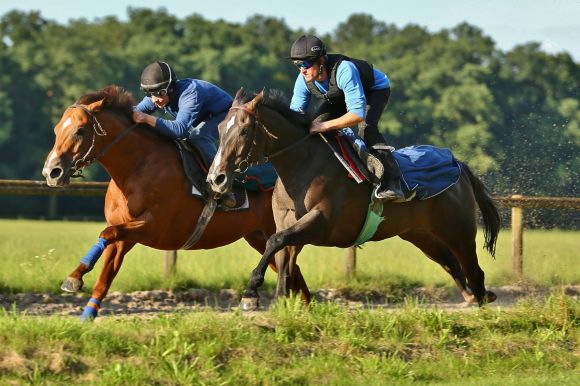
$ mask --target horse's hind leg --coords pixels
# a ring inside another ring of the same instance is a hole
[[[471,303],[475,302],[475,298],[467,286],[466,279],[459,263],[455,257],[447,247],[440,241],[432,235],[426,232],[411,231],[398,236],[403,239],[410,242],[416,246],[428,257],[435,262],[442,266],[445,271],[450,274],[460,291],[463,297],[467,303]]]
[[[495,301],[497,297],[492,291],[487,291],[485,287],[485,275],[478,262],[478,258],[476,252],[475,231],[471,232],[461,232],[461,228],[455,228],[455,232],[451,228],[447,228],[441,235],[442,242],[447,245],[453,254],[459,261],[467,280],[468,285],[480,306]]]

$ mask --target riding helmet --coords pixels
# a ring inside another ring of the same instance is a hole
[[[172,87],[176,80],[176,75],[172,68],[165,62],[157,61],[150,64],[143,70],[141,77],[141,89],[147,92],[152,92]]]
[[[295,60],[311,60],[316,59],[322,56],[326,55],[326,48],[323,42],[318,37],[311,35],[302,35],[293,43],[291,48],[290,59]]]

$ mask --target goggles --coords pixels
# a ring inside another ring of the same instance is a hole
[[[166,88],[153,91],[146,91],[145,89],[145,94],[148,98],[153,96],[158,97],[162,97],[168,94],[169,87],[171,86],[172,82],[172,73],[170,68],[168,64],[164,62],[161,62],[166,65],[169,72],[169,81]]]
[[[315,62],[307,60],[293,60],[293,62],[298,68],[303,69],[308,69],[312,67],[315,63]]]
[[[154,91],[145,91],[145,95],[148,97],[152,97],[153,96],[158,97],[162,97],[168,94],[168,92],[169,86],[166,88]]]

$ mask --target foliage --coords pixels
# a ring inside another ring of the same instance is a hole
[[[389,143],[399,147],[420,143],[430,143],[451,148],[458,158],[469,161],[473,169],[482,174],[493,194],[556,195],[577,196],[580,164],[580,66],[566,53],[552,55],[541,51],[538,43],[530,42],[506,52],[498,51],[493,40],[478,28],[465,23],[433,33],[412,23],[401,28],[375,19],[372,15],[357,13],[338,24],[334,32],[323,36],[331,52],[339,52],[369,61],[388,74],[392,82],[392,99],[381,121],[381,128]],[[242,24],[207,20],[196,13],[180,18],[169,14],[165,9],[129,8],[127,22],[111,17],[93,20],[77,19],[63,25],[45,19],[37,12],[11,11],[0,18],[0,179],[39,179],[43,161],[52,144],[52,129],[65,108],[82,95],[113,83],[121,85],[139,96],[138,81],[142,68],[149,62],[160,59],[170,61],[180,77],[196,77],[216,83],[233,95],[241,85],[247,89],[278,88],[290,95],[297,73],[287,59],[290,44],[302,31],[292,31],[282,19],[255,15]],[[107,179],[104,170],[94,168],[87,175],[94,179]]]

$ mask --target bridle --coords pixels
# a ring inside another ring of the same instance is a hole
[[[279,139],[276,135],[272,133],[260,122],[257,110],[251,110],[243,106],[232,106],[229,110],[243,110],[254,118],[254,134],[251,140],[251,146],[246,156],[239,164],[235,172],[240,173],[244,173],[249,167],[269,162],[273,158],[275,158],[283,154],[301,144],[310,137],[310,133],[297,141],[287,146],[280,150],[268,155],[262,154],[263,155],[254,156],[255,160],[250,159],[256,148],[256,139],[259,130],[256,130],[256,125],[259,125],[262,130],[272,139]]]
[[[76,160],[71,168],[71,178],[84,178],[82,171],[83,168],[90,165],[95,161],[99,159],[107,153],[113,145],[114,145],[120,140],[132,129],[138,125],[138,122],[126,128],[110,143],[102,149],[100,153],[89,158],[95,146],[97,137],[107,136],[108,134],[103,128],[94,113],[85,106],[80,104],[73,104],[67,109],[74,108],[78,108],[84,111],[89,116],[92,123],[93,130],[92,133],[92,143],[84,155],[80,158]]]

